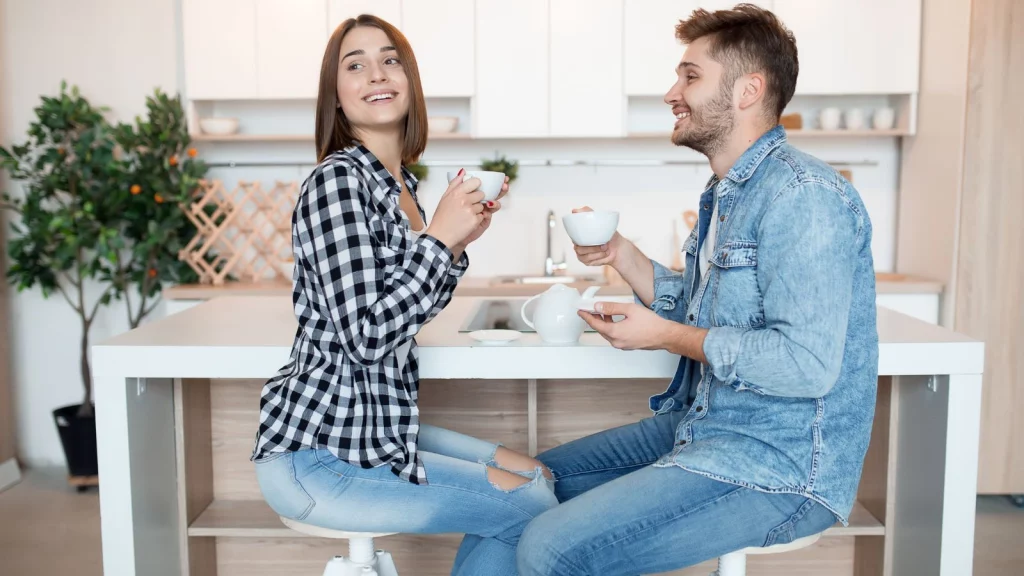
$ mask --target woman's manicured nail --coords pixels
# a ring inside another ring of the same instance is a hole
[[[460,176],[462,176],[463,175],[465,171],[464,168],[460,168],[460,169],[457,175]]]
[[[487,201],[486,204],[488,208],[493,208],[494,206],[494,202],[490,201]]]

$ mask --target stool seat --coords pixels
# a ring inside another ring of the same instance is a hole
[[[723,555],[718,560],[718,568],[711,576],[746,576],[746,556],[751,555],[762,555],[783,553],[811,546],[820,538],[821,534],[817,534],[796,539],[791,542],[764,547],[749,547]]]
[[[297,532],[311,536],[317,537],[339,539],[371,539],[394,535],[394,532],[388,533],[374,533],[352,532],[330,529],[301,522],[281,516],[280,519],[287,527]]]
[[[816,543],[821,536],[819,533],[813,535],[796,539],[791,542],[782,544],[778,544],[766,547],[751,547],[738,551],[745,555],[761,555],[783,553],[796,550],[810,546]]]

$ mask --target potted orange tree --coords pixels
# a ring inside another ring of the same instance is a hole
[[[190,147],[180,100],[157,91],[147,99],[147,118],[138,117],[133,124],[110,124],[104,115],[107,109],[93,105],[75,88],[62,83],[59,96],[43,96],[23,144],[0,149],[0,167],[21,184],[21,194],[3,193],[0,206],[16,213],[8,246],[9,268],[5,277],[20,291],[39,287],[45,297],[60,295],[77,314],[81,329],[79,364],[84,393],[82,403],[56,408],[53,413],[68,467],[70,481],[80,487],[93,483],[97,476],[96,445],[89,349],[90,330],[100,309],[118,300],[125,305],[131,327],[135,327],[153,312],[164,283],[195,281],[194,272],[177,258],[177,251],[186,244],[194,231],[178,207],[179,200],[190,195],[207,169]]]

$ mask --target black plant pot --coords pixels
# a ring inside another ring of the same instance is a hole
[[[93,416],[82,417],[78,416],[80,404],[61,407],[53,411],[55,421],[63,449],[70,477],[96,477],[98,473],[97,449],[95,419]]]

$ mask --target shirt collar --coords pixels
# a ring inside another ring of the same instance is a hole
[[[362,143],[357,143],[347,148],[343,151],[364,166],[382,181],[390,192],[396,195],[401,194],[401,187],[398,182],[377,157]],[[418,184],[417,178],[408,170],[406,166],[402,165],[401,170],[401,176],[410,192],[414,197]]]
[[[750,178],[765,158],[772,152],[788,140],[784,129],[781,125],[777,126],[765,133],[746,150],[727,173],[726,178],[738,183],[744,182]]]

